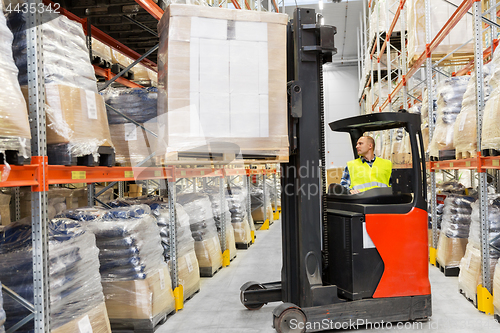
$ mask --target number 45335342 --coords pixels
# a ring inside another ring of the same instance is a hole
[[[25,13],[23,14],[31,13],[35,13],[37,12],[42,13],[46,12],[51,13],[60,13],[60,4],[56,3],[46,5],[42,3],[21,3],[23,4],[18,3],[14,5],[10,3],[5,7],[4,12],[9,13]]]

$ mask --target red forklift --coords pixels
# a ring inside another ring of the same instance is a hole
[[[357,159],[356,142],[364,133],[403,128],[408,135],[411,149],[411,164],[392,169],[392,187],[372,189],[358,194],[347,194],[340,185],[331,184],[327,192],[325,178],[325,141],[322,65],[330,61],[336,52],[334,45],[335,27],[319,25],[314,9],[297,8],[287,30],[287,40],[289,108],[288,116],[290,154],[289,163],[281,164],[282,210],[282,248],[283,262],[281,281],[268,283],[251,281],[242,285],[240,296],[242,304],[250,310],[258,310],[265,304],[272,302],[283,302],[273,310],[273,326],[277,332],[315,332],[335,329],[389,328],[396,322],[425,321],[432,315],[430,282],[428,276],[428,245],[425,161],[419,115],[405,112],[388,112],[363,115],[337,121],[328,124],[332,131],[349,133],[354,154]],[[310,195],[307,189],[321,188],[319,195]],[[303,168],[309,171],[304,175]]]

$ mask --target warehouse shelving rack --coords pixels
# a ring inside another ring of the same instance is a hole
[[[454,52],[435,62],[432,61],[432,53],[459,21],[466,15],[473,15],[473,31],[474,59],[469,61],[462,69],[456,71],[457,76],[466,74],[473,68],[476,76],[477,144],[477,156],[460,160],[434,161],[426,162],[429,173],[431,195],[430,199],[431,207],[433,237],[430,249],[430,262],[435,265],[438,236],[437,231],[436,172],[441,171],[453,170],[456,179],[458,170],[471,170],[471,174],[477,173],[479,186],[481,255],[481,272],[482,280],[477,292],[477,306],[480,311],[493,315],[492,294],[492,283],[490,274],[488,209],[487,184],[488,170],[494,170],[496,174],[495,180],[497,189],[499,183],[500,157],[485,157],[481,155],[481,139],[482,119],[485,105],[484,98],[484,86],[482,73],[484,60],[492,56],[494,50],[498,43],[496,29],[500,27],[497,23],[497,8],[500,4],[493,0],[465,0],[458,6],[453,14],[433,39],[431,35],[430,22],[431,14],[430,0],[425,0],[426,49],[416,60],[408,72],[403,68],[399,73],[407,72],[399,76],[396,85],[378,111],[384,111],[395,99],[401,90],[407,97],[403,97],[403,106],[408,102],[408,97],[415,99],[409,92],[407,86],[409,81],[420,70],[425,72],[425,85],[427,92],[427,96],[429,115],[429,141],[431,141],[434,132],[433,113],[433,77],[435,73],[449,78],[450,74],[443,71],[436,67]],[[398,18],[398,13],[404,12],[405,0],[400,0],[400,6],[391,25],[387,30],[389,35]],[[371,51],[373,56],[375,45],[371,50],[366,48],[366,31],[364,37],[358,33],[360,44],[365,46],[363,53]],[[482,48],[483,33],[488,31],[487,48]],[[366,83],[362,81],[362,86],[360,90],[361,100],[365,97]],[[367,21],[366,10],[362,21],[366,29]],[[483,14],[481,11],[481,4],[488,8]],[[378,59],[382,49],[377,45]],[[369,8],[376,1],[369,0]],[[483,22],[489,25],[483,30]],[[388,38],[384,43],[391,43]],[[472,177],[473,185],[476,178]],[[376,44],[380,44],[379,37]],[[468,12],[472,7],[472,13]],[[405,45],[404,40],[400,44]]]
[[[176,185],[181,179],[218,179],[221,200],[225,200],[225,183],[235,182],[235,178],[242,178],[244,185],[249,190],[252,175],[273,175],[276,184],[276,168],[252,169],[250,165],[243,167],[224,166],[196,167],[183,166],[141,167],[142,163],[134,167],[96,167],[48,165],[46,138],[45,94],[42,49],[41,14],[29,13],[29,24],[32,28],[27,30],[27,53],[29,92],[29,114],[32,136],[31,147],[32,155],[30,164],[20,166],[16,165],[0,168],[0,187],[13,187],[16,220],[20,218],[19,195],[19,186],[31,186],[33,259],[34,303],[31,304],[7,288],[3,289],[28,309],[32,313],[7,331],[13,332],[26,323],[34,319],[35,333],[50,332],[50,322],[48,252],[48,236],[47,195],[50,185],[86,183],[88,187],[88,204],[92,205],[101,201],[97,198],[108,189],[118,184],[119,197],[123,197],[125,181],[146,181],[148,194],[151,183],[163,194],[167,194],[171,225],[171,234],[172,282],[174,290],[176,311],[183,307],[182,287],[179,286],[175,226],[175,217]],[[82,24],[90,50],[91,48],[91,36],[137,61],[117,75],[112,74],[109,70],[94,65],[96,75],[104,77],[108,83],[115,81],[125,86],[134,88],[142,86],[120,77],[129,69],[139,62],[156,72],[157,64],[146,58],[147,54],[142,56],[90,24],[89,20],[80,18],[61,7],[60,13]],[[158,21],[163,14],[163,10],[151,0],[135,0]],[[229,266],[229,254],[226,248],[224,223],[222,223],[221,247],[224,254],[224,265]],[[259,2],[244,0],[246,8],[259,11],[264,9]],[[33,3],[37,9],[39,4],[54,4],[49,0],[27,0],[29,8]],[[276,12],[280,12],[277,0],[268,0],[268,8]],[[109,183],[100,193],[95,193],[95,183]],[[235,8],[241,9],[242,0],[231,0]],[[248,213],[251,217],[250,194],[248,190]],[[252,230],[252,241],[256,238]],[[192,164],[199,165],[195,160]]]

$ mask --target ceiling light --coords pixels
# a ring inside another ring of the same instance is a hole
[[[319,5],[319,10],[323,10],[324,5],[323,0],[319,0],[318,7]]]

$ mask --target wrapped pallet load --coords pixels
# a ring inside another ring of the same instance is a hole
[[[455,121],[453,133],[454,133],[453,141],[455,148],[455,155],[457,159],[476,157],[477,145],[477,132],[476,128],[477,122],[476,116],[477,112],[476,103],[476,77],[474,71],[468,84],[467,89],[464,95],[461,110]],[[487,103],[490,95],[490,87],[489,82],[493,74],[495,63],[491,62],[483,67],[483,94],[485,103]]]
[[[407,51],[408,49],[408,60],[410,64],[426,50],[426,39],[425,0],[412,0],[406,2],[407,6],[407,20],[408,42]],[[470,56],[473,54],[473,43],[467,42],[473,38],[473,17],[465,15],[446,36],[433,52],[433,54],[437,55],[441,58],[460,47],[462,47],[454,54],[456,58],[461,55]],[[431,11],[431,16],[430,20],[431,30],[430,36],[434,37],[441,29],[456,10],[457,8],[451,4],[443,1],[430,1]],[[462,2],[461,0],[448,0],[459,7]]]
[[[459,289],[465,296],[476,304],[476,296],[477,286],[482,283],[481,270],[481,262],[480,209],[480,204],[478,199],[472,206],[472,212],[469,238],[465,255],[460,262]],[[500,236],[500,195],[496,194],[488,194],[488,215],[487,220],[489,223],[489,236],[488,241],[489,245],[491,279],[493,280],[494,270],[500,256]]]
[[[475,197],[456,195],[448,195],[444,202],[444,207],[437,251],[437,260],[440,266],[444,267],[446,275],[450,274],[453,275],[457,274],[460,261],[464,255],[468,241],[472,209],[471,205],[476,199]]]
[[[111,325],[115,329],[125,329],[141,327],[145,329],[152,329],[175,309],[170,273],[167,265],[163,259],[161,241],[156,221],[147,205],[134,205],[127,207],[121,207],[107,210],[96,207],[92,208],[84,208],[63,212],[64,216],[81,221],[87,227],[94,232],[99,250],[100,270],[102,284]]]
[[[428,99],[428,95],[427,90],[424,90],[422,99],[421,116],[421,129],[425,152],[428,152],[429,146],[429,114]],[[431,118],[434,124],[436,123],[437,113],[437,100],[433,99],[433,105],[432,116]],[[435,96],[435,94],[432,95]]]
[[[167,143],[167,159],[179,157],[182,152],[209,153],[267,155],[276,156],[283,160],[288,160],[288,149],[286,71],[286,26],[289,16],[282,14],[176,4],[171,4],[166,10],[158,26],[160,41],[158,53],[159,83],[158,111],[160,131],[159,139]]]
[[[96,39],[92,37],[92,54],[94,58],[93,60],[99,65],[107,67],[109,67],[112,62],[112,58],[111,47]]]
[[[245,187],[235,186],[231,186],[228,191],[227,196],[227,200],[230,212],[231,212],[231,223],[233,227],[236,245],[237,247],[246,249],[253,241],[251,226],[253,222],[249,221],[247,200],[248,192]]]
[[[229,250],[229,256],[230,260],[234,259],[237,253],[236,248],[234,232],[231,221],[231,214],[229,208],[228,202],[226,199],[226,188],[224,188],[224,193],[220,193],[219,187],[207,187],[202,192],[208,194],[212,204],[212,209],[216,226],[220,240],[222,237],[222,219],[224,220],[225,232],[226,246],[226,250]]]
[[[495,318],[498,322],[498,318],[500,315],[500,265],[500,261],[498,261],[495,267],[495,269],[493,281],[493,302]]]
[[[3,157],[6,150],[17,151],[20,156],[27,158],[31,156],[31,148],[30,143],[31,135],[26,102],[23,96],[18,80],[18,69],[14,61],[12,48],[13,36],[7,25],[2,9],[0,9],[0,76],[4,82],[0,99],[0,164],[3,164]],[[0,176],[0,181],[7,179],[9,168],[1,166],[0,171],[3,173]]]
[[[201,276],[213,276],[222,266],[222,252],[212,209],[212,205],[208,195],[197,193],[187,193],[177,196],[178,203],[182,205],[185,211],[189,216],[189,221],[192,234],[195,241],[195,249]]]
[[[85,164],[92,165],[100,159],[99,165],[113,165],[113,151],[103,98],[98,94],[94,70],[91,64],[82,25],[52,11],[43,11],[41,28],[43,41],[43,56],[47,122],[47,144],[49,164],[57,164],[72,165],[77,163],[77,158],[86,159]],[[19,72],[19,81],[26,99],[28,92],[27,86],[28,82],[26,47],[26,36],[28,15],[21,12],[12,11],[7,17],[9,28],[14,32],[13,53]]]
[[[4,324],[6,320],[6,314],[3,308],[3,302],[2,289],[1,280],[0,282],[0,333],[5,333]]]
[[[106,104],[128,117],[126,118],[109,108],[107,116],[112,140],[115,146],[116,152],[116,162],[122,165],[135,166],[143,162],[142,166],[151,166],[155,164],[155,159],[149,155],[156,153],[158,145],[158,140],[156,136],[158,132],[157,115],[157,88],[110,88],[105,89],[103,94]],[[143,127],[137,126],[132,120],[142,125]]]
[[[381,33],[387,31],[389,26],[391,25],[393,21],[395,16],[394,14],[397,10],[400,3],[399,0],[379,0],[374,3],[375,5],[370,15],[369,33],[370,41],[375,37],[377,32]],[[393,31],[396,32],[400,31],[401,24],[398,18],[398,20]]]
[[[273,213],[271,201],[270,189],[267,185],[265,188],[265,196],[264,191],[263,182],[261,181],[257,182],[257,186],[252,186],[251,191],[251,205],[252,217],[254,221],[264,222],[268,221],[269,223],[273,223]]]
[[[96,246],[96,238],[93,233],[84,227],[80,222],[64,218],[56,218],[48,222],[49,246],[49,290],[51,331],[55,333],[78,332],[84,327],[86,332],[111,333],[99,271],[99,250]],[[25,219],[9,224],[0,236],[0,281],[29,302],[33,304],[32,232],[30,219]],[[6,329],[8,329],[31,313],[19,303],[10,297],[5,297],[4,302],[4,308],[7,313]],[[21,327],[17,332],[33,332],[33,320]]]
[[[460,77],[452,77],[445,80],[440,83],[437,88],[437,120],[432,139],[430,143],[429,152],[430,156],[437,158],[441,156],[446,159],[453,159],[454,155],[453,133],[455,121],[462,107],[462,100],[468,84],[470,76],[462,76]]]
[[[490,90],[491,91],[489,100],[486,103],[483,116],[482,129],[482,137],[481,148],[483,151],[483,156],[491,155],[494,156],[500,154],[500,130],[498,124],[500,120],[500,48],[497,48],[495,52],[491,63],[492,69],[491,79],[489,80]]]
[[[10,224],[11,220],[11,216],[10,207],[11,197],[10,193],[4,193],[0,190],[0,226],[2,225],[6,225]]]

